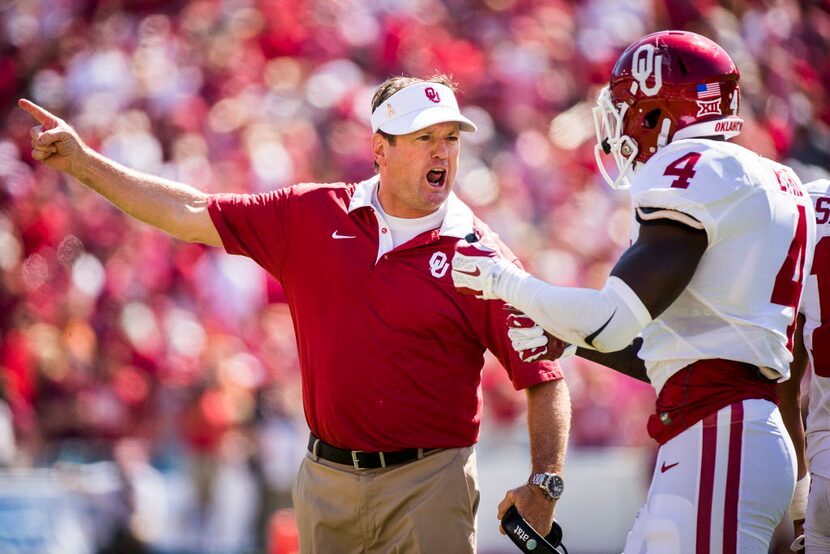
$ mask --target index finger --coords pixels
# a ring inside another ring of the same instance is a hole
[[[58,123],[59,119],[51,113],[43,108],[26,99],[20,99],[17,104],[40,123],[45,126],[47,125],[52,126],[56,125]]]

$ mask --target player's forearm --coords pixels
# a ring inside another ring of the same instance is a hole
[[[188,185],[142,173],[123,166],[88,148],[82,162],[73,167],[71,174],[86,186],[102,195],[114,205],[132,217],[155,227],[179,239],[213,245],[221,244],[207,212],[208,195]]]
[[[539,384],[527,390],[528,412],[528,422],[532,467],[532,472],[546,472],[561,473],[564,467],[564,462],[570,427],[571,415],[571,406],[568,388],[564,380],[557,380]]]
[[[619,351],[603,353],[595,350],[583,348],[577,348],[576,355],[583,358],[593,361],[621,373],[650,384],[646,369],[645,362],[637,356],[642,343],[642,338],[637,338],[627,347]]]
[[[557,286],[544,282],[509,264],[499,264],[502,269],[493,285],[493,293],[529,316],[551,334],[568,343],[591,348],[604,352],[612,352],[625,348],[651,320],[648,310],[625,282],[616,277],[610,277],[602,290]]]

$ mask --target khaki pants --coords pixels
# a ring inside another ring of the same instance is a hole
[[[476,544],[475,517],[479,501],[475,454],[473,447],[431,451],[423,459],[387,468],[361,470],[315,458],[309,453],[303,461],[294,487],[293,498],[302,554],[400,553],[445,554],[475,553]]]

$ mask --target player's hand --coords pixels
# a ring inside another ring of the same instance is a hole
[[[518,511],[527,523],[533,527],[542,537],[547,536],[551,529],[554,518],[554,511],[556,502],[547,498],[542,490],[536,487],[525,484],[518,488],[509,490],[498,506],[498,518],[500,522],[510,507],[515,505]],[[505,534],[504,530],[500,525],[499,529],[501,533]]]
[[[493,286],[495,280],[509,262],[500,257],[495,248],[478,240],[474,234],[469,234],[466,239],[459,241],[456,245],[452,261],[452,276],[454,284],[458,291],[464,294],[474,294],[477,298],[488,299],[494,299],[499,298],[493,294]]]
[[[521,360],[525,362],[532,362],[537,360],[548,354],[548,337],[543,329],[532,319],[523,313],[512,309],[506,321],[508,326],[508,336],[512,342],[512,347],[518,354]]]
[[[511,341],[513,349],[518,353],[521,360],[525,362],[531,362],[539,360],[555,360],[575,354],[576,347],[565,342],[548,333],[531,318],[507,303],[504,308],[510,312],[506,321],[508,328],[508,336]]]
[[[25,99],[20,99],[17,104],[40,124],[30,128],[32,156],[35,160],[41,161],[56,170],[77,176],[76,170],[86,147],[72,127],[59,118],[43,108]]]

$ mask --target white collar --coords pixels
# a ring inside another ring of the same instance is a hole
[[[473,231],[473,224],[474,218],[472,210],[457,197],[454,192],[450,192],[447,201],[447,210],[439,234],[443,236],[462,238]],[[372,207],[372,196],[379,184],[379,174],[368,179],[357,184],[349,205],[348,212],[350,213],[359,208]]]

